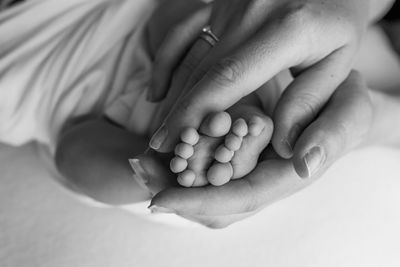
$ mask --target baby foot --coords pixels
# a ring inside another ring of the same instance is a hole
[[[209,183],[216,186],[222,185],[228,182],[232,179],[237,179],[246,175],[252,171],[256,165],[260,154],[269,143],[273,129],[273,125],[271,119],[264,115],[260,109],[254,106],[246,105],[237,105],[230,110],[234,114],[240,114],[231,128],[231,118],[229,114],[225,112],[215,113],[208,117],[202,124],[200,128],[200,134],[196,129],[190,128],[182,132],[181,137],[182,142],[175,147],[175,155],[170,165],[172,172],[178,174],[178,183],[185,187],[198,186],[203,186]]]
[[[182,142],[175,147],[175,156],[170,163],[171,172],[178,174],[178,183],[183,186],[188,187],[197,186],[203,186],[208,184],[207,173],[208,169],[214,161],[214,154],[217,147],[224,141],[224,137],[229,131],[231,127],[231,118],[229,114],[225,112],[218,112],[210,115],[204,120],[200,127],[199,131],[193,128],[189,128],[183,131],[180,137]],[[227,168],[220,167],[219,175],[226,177],[232,177],[233,173],[232,167],[227,165]]]
[[[233,124],[230,133],[225,138],[224,143],[217,148],[215,154],[215,163],[209,169],[207,173],[207,178],[210,183],[216,186],[222,185],[228,182],[232,179],[238,179],[243,177],[252,171],[256,167],[259,156],[269,143],[273,132],[273,124],[271,119],[265,115],[256,106],[241,105],[233,108],[235,114],[240,114],[240,117]],[[220,173],[226,173],[227,167],[233,170],[233,174],[228,178]]]

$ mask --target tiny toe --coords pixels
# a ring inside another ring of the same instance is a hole
[[[180,136],[182,141],[183,142],[185,143],[193,146],[197,144],[200,138],[198,133],[196,129],[192,128],[185,128],[187,129],[183,130]]]
[[[186,187],[192,187],[195,181],[196,177],[195,173],[191,170],[185,170],[185,171],[179,174],[177,180],[180,185]]]
[[[179,143],[175,148],[175,155],[180,157],[184,159],[188,159],[193,156],[194,152],[194,150],[193,146],[186,143]]]
[[[227,148],[232,151],[236,151],[240,149],[242,142],[243,138],[236,135],[232,133],[231,133],[226,136],[224,144],[225,144],[226,148]]]
[[[252,136],[258,136],[261,134],[265,127],[265,123],[263,119],[257,116],[254,117],[253,116],[249,122],[249,134]]]
[[[207,173],[207,178],[212,185],[216,186],[220,186],[225,184],[228,183],[233,175],[233,169],[231,164],[229,163],[216,163],[212,166],[211,166]]]
[[[212,137],[220,137],[225,135],[229,132],[232,123],[230,115],[226,112],[217,112],[209,115],[203,122],[200,127],[200,132],[205,135]]]
[[[241,119],[236,120],[232,127],[232,132],[239,137],[243,137],[247,135],[248,133],[248,127],[246,122],[243,118],[239,118]]]
[[[170,168],[173,173],[179,173],[183,171],[187,168],[188,164],[187,160],[184,159],[179,157],[175,157],[171,160],[170,164]]]
[[[234,155],[234,151],[232,151],[227,148],[223,145],[221,145],[216,149],[215,154],[215,160],[222,163],[226,163],[232,160],[232,159]]]

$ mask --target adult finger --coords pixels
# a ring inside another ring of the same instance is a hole
[[[149,190],[152,195],[155,195],[169,187],[179,186],[178,185],[175,175],[169,171],[168,164],[171,155],[155,153],[150,150],[143,154],[139,155],[134,158],[129,160],[129,162],[134,172],[134,178],[138,183],[141,186],[145,189]]]
[[[146,154],[140,155],[135,158],[130,160],[130,163],[134,171],[134,178],[143,188],[148,190],[153,196],[166,188],[176,187],[178,186],[176,180],[175,175],[169,173],[167,168],[162,164],[168,156],[155,153],[149,150]],[[233,215],[211,216],[177,214],[187,219],[201,224],[210,228],[224,228],[235,222],[242,220],[255,214],[257,212],[252,212],[248,213],[238,214]],[[152,209],[153,212],[166,212],[165,208],[161,210],[157,210],[157,207],[153,206]]]
[[[151,205],[183,216],[199,217],[200,216],[212,216],[235,215],[250,213],[257,211],[263,207],[290,195],[307,185],[311,180],[303,180],[298,177],[293,168],[291,161],[285,160],[270,160],[260,163],[254,171],[246,177],[240,180],[233,181],[221,187],[215,187],[211,186],[200,188],[173,188],[167,189],[161,192],[154,197]]]
[[[184,58],[179,64],[179,66],[174,70],[174,74],[172,79],[172,83],[168,91],[168,98],[172,98],[177,103],[177,96],[183,96],[187,92],[187,88],[186,84],[193,73],[201,64],[211,50],[214,49],[214,44],[200,37],[200,30],[197,34],[197,40],[193,44]],[[235,10],[235,6],[229,5],[228,11],[225,7],[227,2],[221,1],[212,2],[211,11],[210,23],[214,33],[217,36],[221,37],[228,23],[230,17]]]
[[[202,39],[198,38],[191,48],[178,68],[175,72],[173,76],[170,88],[168,89],[166,97],[163,99],[161,107],[159,108],[155,117],[159,118],[157,125],[161,125],[165,119],[171,111],[175,107],[180,105],[180,101],[187,91],[185,85],[191,74],[202,61],[207,54],[212,48],[209,43],[208,43]],[[155,141],[151,140],[149,145],[154,149],[155,147],[154,142]]]
[[[156,55],[154,62],[153,73],[148,98],[148,100],[154,102],[162,100],[165,96],[170,85],[170,80],[174,70],[185,54],[196,39],[203,26],[208,22],[211,11],[211,6],[208,5],[197,12],[184,21],[175,26],[167,35]]]
[[[186,127],[198,127],[205,116],[211,112],[224,110],[228,108],[239,100],[257,89],[277,74],[282,70],[297,65],[303,60],[300,52],[303,48],[298,44],[305,43],[300,40],[298,42],[293,40],[293,34],[286,30],[282,30],[277,33],[273,24],[269,29],[251,39],[244,45],[230,54],[210,68],[205,64],[202,69],[197,68],[198,71],[205,73],[203,77],[178,103],[169,115],[164,124],[156,133],[153,137],[150,144],[151,147],[161,152],[172,151],[174,145],[178,140],[178,136],[181,130]],[[225,49],[231,46],[229,39],[225,39],[207,54],[207,60],[212,60],[226,54]]]
[[[276,151],[281,157],[290,158],[293,156],[293,150],[296,141],[306,126],[312,122],[337,88],[349,74],[351,67],[351,58],[352,50],[346,47],[337,50],[323,60],[306,70],[294,79],[287,89],[285,90],[278,103],[274,113],[274,120],[276,123],[276,128],[273,135],[272,143]]]
[[[358,73],[352,72],[348,79],[345,81],[335,93],[326,107],[315,122],[308,127],[300,137],[295,147],[293,160],[296,171],[301,177],[306,178],[310,177],[317,173],[322,169],[326,168],[344,154],[361,143],[366,137],[371,126],[373,111],[371,101],[365,84]]]
[[[153,59],[162,44],[168,33],[174,26],[185,20],[189,18],[199,10],[203,8],[207,4],[200,0],[175,0],[172,2],[168,0],[158,0],[157,7],[152,14],[146,26],[148,40],[148,44],[150,52]]]

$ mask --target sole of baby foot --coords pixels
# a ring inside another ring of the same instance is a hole
[[[200,187],[208,184],[207,173],[210,166],[213,162],[215,149],[224,141],[224,137],[229,131],[231,127],[231,118],[229,114],[225,112],[217,112],[209,115],[202,123],[199,131],[193,128],[185,129],[181,134],[181,142],[175,148],[175,156],[171,161],[170,165],[171,171],[177,174],[178,176],[177,180],[180,185],[186,187]]]
[[[256,166],[258,162],[259,158],[261,154],[266,148],[269,144],[272,137],[273,131],[273,123],[271,119],[265,115],[261,113],[262,114],[255,114],[248,120],[249,126],[249,131],[247,135],[243,137],[243,140],[239,149],[234,152],[234,155],[230,163],[233,169],[233,174],[232,179],[238,179],[243,177],[251,172]]]
[[[221,186],[227,183],[232,179],[233,175],[233,170],[232,165],[228,162],[229,163],[225,163],[215,162],[208,170],[207,175],[207,179],[209,183],[215,186]]]
[[[269,143],[273,132],[273,124],[271,119],[263,114],[258,108],[245,105],[240,108],[238,107],[235,113],[239,114],[244,117],[235,120],[233,124],[230,132],[225,138],[224,143],[219,146],[216,151],[215,156],[216,163],[209,169],[213,170],[207,178],[211,184],[219,186],[228,182],[232,179],[238,179],[243,177],[252,171],[257,164],[259,156]],[[230,179],[226,178],[226,169],[230,169],[226,166],[229,165],[232,172]],[[223,173],[219,176],[216,176],[217,173]]]

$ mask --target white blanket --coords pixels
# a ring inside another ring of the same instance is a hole
[[[67,190],[59,185],[42,165],[34,146],[26,146],[18,149],[0,145],[0,267],[108,267],[112,266],[125,267],[152,267],[156,266],[171,267],[183,266],[194,267],[257,267],[262,266],[285,267],[396,267],[400,266],[399,248],[400,226],[400,151],[385,149],[371,149],[351,154],[339,162],[320,181],[303,191],[266,209],[254,217],[224,230],[210,230],[200,227],[178,227],[155,222],[149,212],[145,215],[136,215],[114,208],[105,209],[88,206],[79,201]]]
[[[142,30],[154,6],[154,1],[146,0],[30,0],[0,13],[0,122],[0,142],[18,145],[34,140],[53,146],[61,128],[68,119],[82,115],[91,114],[98,115],[105,113],[128,128],[144,133],[155,105],[148,104],[140,107],[141,114],[135,113],[136,102],[144,97],[151,68],[150,60],[141,37]]]

